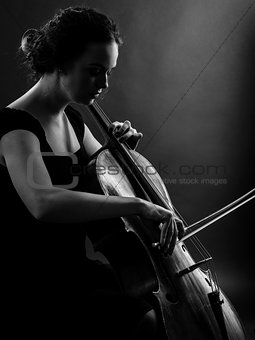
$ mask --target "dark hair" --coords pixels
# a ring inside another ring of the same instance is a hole
[[[24,63],[31,69],[33,78],[37,78],[46,73],[52,73],[55,69],[65,70],[69,63],[73,61],[81,55],[85,50],[89,43],[106,43],[114,41],[119,45],[123,44],[116,24],[111,18],[92,8],[80,7],[67,7],[69,8],[59,10],[51,20],[38,29],[29,29],[23,34],[20,49],[25,53],[25,59]]]

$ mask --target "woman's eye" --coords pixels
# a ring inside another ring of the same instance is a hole
[[[96,68],[95,69],[93,68],[94,69],[89,69],[89,71],[92,76],[96,76],[100,74],[101,70]]]
[[[89,68],[89,72],[91,76],[97,76],[101,74],[102,73],[106,74],[105,73],[105,71],[99,68]],[[107,77],[110,77],[112,75],[112,71],[114,70],[110,70],[106,72]]]

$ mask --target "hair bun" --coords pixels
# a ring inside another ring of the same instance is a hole
[[[23,52],[27,55],[30,52],[32,44],[35,38],[38,37],[39,33],[40,32],[36,29],[31,28],[31,29],[26,30],[21,39],[21,45],[20,47]]]

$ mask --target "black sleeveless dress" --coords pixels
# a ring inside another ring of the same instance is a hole
[[[3,253],[2,288],[4,304],[5,323],[11,337],[19,335],[29,338],[66,336],[73,339],[80,338],[99,339],[111,337],[111,339],[128,339],[132,330],[144,314],[151,309],[149,304],[124,296],[118,288],[107,266],[96,261],[92,261],[87,258],[85,246],[86,226],[78,223],[72,224],[48,223],[38,221],[29,212],[17,193],[11,181],[8,170],[5,166],[0,165],[1,203],[1,238]],[[83,144],[84,128],[84,123],[80,113],[69,106],[64,111],[73,127],[81,148],[75,153],[68,156],[55,155],[47,141],[44,131],[38,120],[26,111],[4,107],[0,112],[0,138],[8,132],[17,129],[22,129],[30,131],[38,137],[43,158],[53,184],[75,191],[83,191],[86,186],[86,177],[80,169],[87,164],[88,158]],[[93,331],[93,336],[88,336]]]

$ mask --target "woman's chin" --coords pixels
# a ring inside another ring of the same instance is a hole
[[[93,103],[95,100],[95,98],[93,98],[89,100],[89,104],[93,104]]]
[[[93,103],[95,99],[95,98],[88,97],[86,98],[77,98],[75,101],[76,103],[85,105],[89,105]]]

